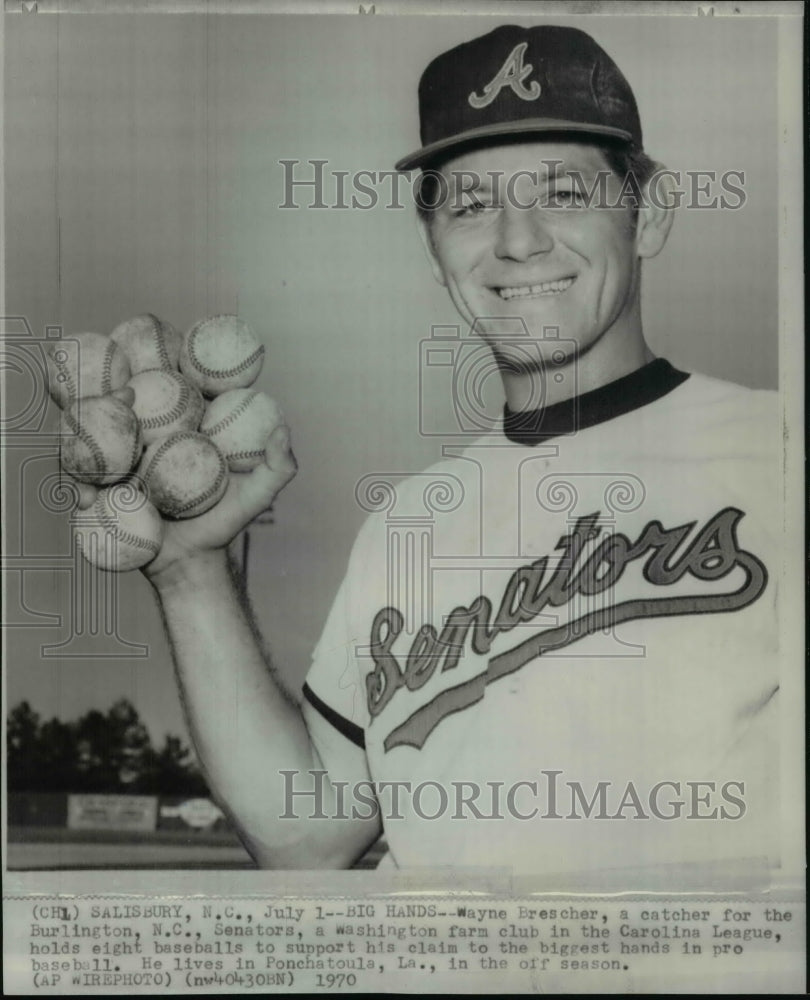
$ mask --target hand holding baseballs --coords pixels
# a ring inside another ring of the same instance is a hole
[[[265,350],[245,322],[234,316],[222,315],[195,323],[184,336],[150,313],[119,324],[109,338],[89,333],[51,346],[49,359],[50,393],[64,410],[60,430],[62,469],[76,487],[80,514],[73,525],[77,544],[91,563],[110,570],[141,568],[152,578],[178,560],[227,545],[248,523],[265,511],[297,470],[284,417],[277,403],[261,391],[248,388],[259,375]]]

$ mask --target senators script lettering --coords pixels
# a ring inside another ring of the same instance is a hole
[[[403,630],[404,618],[398,609],[386,606],[375,615],[371,630],[371,653],[376,667],[366,676],[367,705],[373,720],[380,714],[400,690],[416,691],[428,682],[441,665],[441,673],[456,669],[468,639],[473,653],[487,655],[496,637],[536,618],[546,608],[567,605],[576,595],[595,596],[616,585],[631,562],[646,557],[640,572],[645,580],[657,587],[671,586],[687,575],[702,581],[720,581],[739,567],[746,577],[735,591],[630,599],[596,609],[561,625],[537,632],[512,648],[490,658],[485,671],[439,693],[388,734],[383,744],[386,751],[403,744],[420,748],[445,717],[471,706],[483,697],[487,685],[518,670],[542,654],[565,647],[595,632],[634,619],[736,611],[756,601],[767,584],[767,571],[760,559],[738,547],[737,526],[744,512],[728,506],[713,516],[689,543],[685,543],[697,522],[666,529],[656,519],[646,524],[635,542],[619,532],[605,536],[589,556],[584,550],[601,535],[598,512],[578,519],[572,531],[561,538],[555,549],[562,552],[550,574],[547,555],[517,569],[509,579],[494,618],[492,602],[485,595],[451,611],[440,633],[430,624],[422,624],[402,665],[391,649]]]

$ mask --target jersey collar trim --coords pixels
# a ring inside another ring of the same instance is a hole
[[[689,374],[675,369],[666,359],[658,358],[629,374],[587,393],[540,409],[528,411],[513,411],[504,405],[503,428],[505,436],[514,443],[532,446],[561,435],[568,435],[626,414],[662,398],[689,378]]]

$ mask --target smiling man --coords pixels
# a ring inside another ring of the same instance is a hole
[[[471,326],[479,319],[478,328],[501,362],[509,358],[508,343],[500,336],[503,319],[520,315],[535,339],[548,327],[562,331],[574,350],[564,363],[577,366],[580,391],[587,391],[637,369],[651,357],[642,334],[639,296],[641,259],[654,256],[662,248],[671,224],[671,212],[650,203],[642,213],[628,204],[625,182],[610,167],[603,152],[592,144],[551,141],[482,148],[459,155],[440,167],[448,195],[440,206],[422,214],[422,230],[437,280],[446,285],[457,310]],[[511,408],[522,410],[542,383],[540,370],[514,371],[502,364],[507,401]],[[553,383],[543,386],[547,405],[566,394]],[[484,178],[482,185],[462,190],[464,179]]]
[[[233,481],[224,502],[202,517],[169,526],[162,552],[146,570],[159,596],[172,643],[190,727],[210,781],[260,865],[293,868],[349,866],[384,830],[388,866],[506,867],[545,874],[750,859],[773,862],[774,716],[778,686],[778,649],[772,576],[775,560],[775,397],[679,370],[652,353],[644,337],[640,301],[642,263],[664,248],[673,213],[651,187],[656,165],[646,156],[633,92],[613,61],[586,33],[569,28],[504,26],[435,58],[419,84],[423,147],[396,166],[423,170],[420,228],[433,270],[471,331],[470,348],[484,338],[502,378],[506,401],[502,420],[457,446],[435,467],[376,492],[386,500],[362,528],[308,673],[301,709],[277,687],[225,556],[226,543],[292,479],[295,469],[285,428],[270,437],[265,466]]]

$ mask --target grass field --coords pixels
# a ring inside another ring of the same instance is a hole
[[[255,867],[253,861],[234,835],[226,833],[216,834],[201,832],[165,831],[137,834],[112,831],[76,831],[58,827],[17,827],[8,827],[7,866],[9,870],[165,869],[242,869]],[[379,841],[354,868],[360,869],[375,868],[385,848]]]

